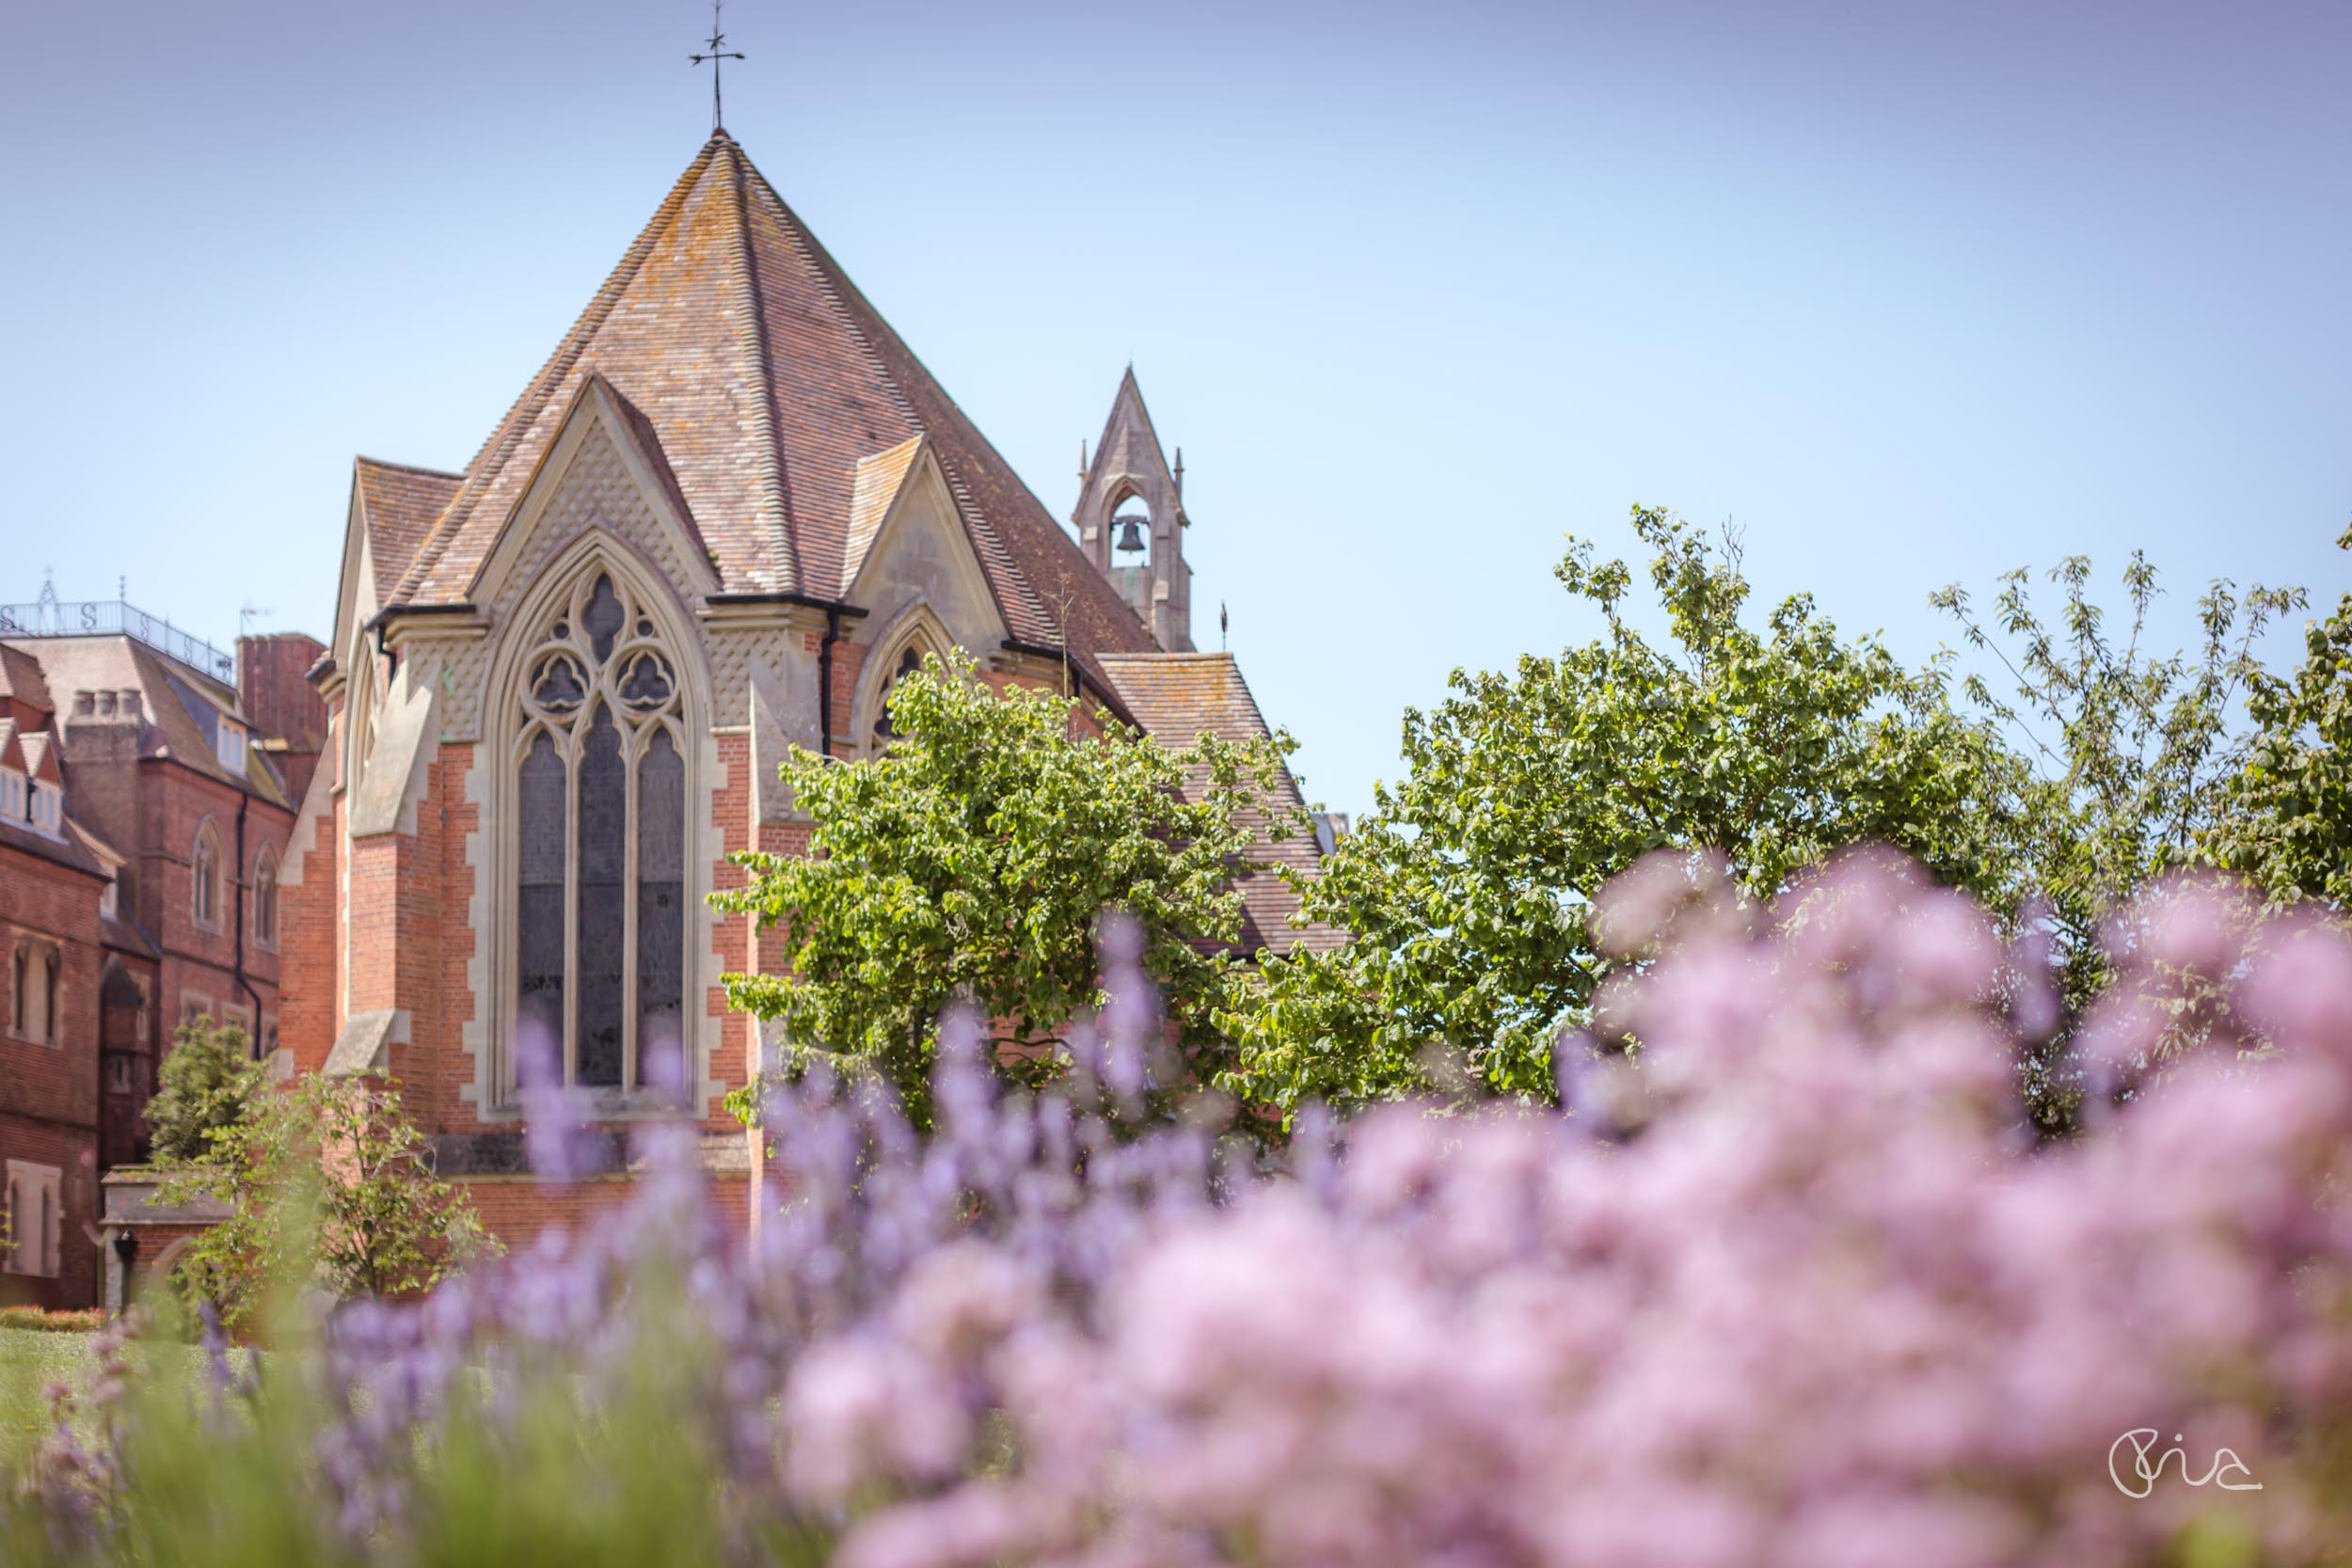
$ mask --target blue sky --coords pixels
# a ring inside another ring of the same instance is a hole
[[[2165,567],[2174,637],[2205,578],[2301,582],[2333,599],[2352,572],[2331,543],[2352,511],[2352,181],[2350,8],[2340,5],[1306,5],[812,7],[734,0],[728,127],[1057,516],[1131,356],[1162,436],[1184,447],[1198,637],[1213,647],[1220,600],[1262,706],[1298,735],[1310,795],[1358,811],[1394,768],[1400,710],[1441,696],[1445,675],[1593,635],[1549,573],[1568,530],[1625,554],[1635,499],[1741,527],[1759,594],[1811,590],[1839,623],[1920,658],[1950,637],[1927,593],[2088,552],[2109,580],[2135,546]],[[327,629],[352,453],[459,467],[536,367],[707,134],[707,83],[684,61],[708,19],[697,4],[66,6],[20,0],[0,16],[0,286],[8,333],[0,388],[0,599],[114,593],[225,641],[249,604],[262,626]]]

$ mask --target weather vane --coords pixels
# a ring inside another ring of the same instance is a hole
[[[723,130],[721,90],[721,63],[726,58],[744,59],[745,55],[739,52],[725,51],[723,46],[726,40],[721,24],[722,0],[713,0],[713,30],[707,41],[708,52],[690,54],[690,63],[698,66],[707,61],[713,64],[713,132]]]

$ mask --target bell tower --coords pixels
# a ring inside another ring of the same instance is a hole
[[[1192,652],[1189,607],[1190,569],[1183,558],[1183,532],[1188,525],[1182,499],[1183,469],[1181,448],[1172,470],[1150,420],[1131,365],[1122,378],[1102,435],[1089,462],[1082,446],[1081,486],[1073,518],[1085,555],[1133,607],[1163,652]]]

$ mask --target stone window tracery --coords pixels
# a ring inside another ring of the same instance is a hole
[[[520,668],[521,688],[511,757],[515,782],[514,1074],[520,1085],[550,1081],[599,1089],[682,1094],[685,1079],[684,960],[691,912],[686,900],[686,731],[678,666],[650,612],[610,569],[587,569],[543,622]]]
[[[193,888],[192,896],[192,912],[196,925],[208,929],[218,929],[221,899],[220,876],[220,853],[217,832],[209,818],[199,827],[191,860]]]
[[[53,1278],[59,1273],[60,1232],[58,1194],[62,1173],[59,1167],[10,1159],[6,1167],[8,1233],[6,1240],[8,1273]]]
[[[256,942],[262,946],[275,949],[278,934],[278,863],[275,848],[265,845],[257,862],[253,884],[253,932]]]
[[[61,983],[61,954],[56,944],[30,937],[20,937],[13,945],[10,967],[11,993],[10,1032],[17,1037],[33,1043],[54,1045],[58,1043]]]

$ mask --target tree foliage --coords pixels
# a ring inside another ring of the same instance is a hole
[[[783,961],[764,973],[725,977],[733,1005],[782,1023],[787,1069],[819,1057],[882,1073],[924,1119],[935,1033],[945,1011],[961,1001],[985,1021],[991,1054],[1015,1075],[1039,1081],[1060,1070],[1067,1023],[1101,1005],[1094,929],[1106,911],[1120,911],[1140,932],[1143,969],[1159,989],[1179,1043],[1205,1053],[1216,1042],[1216,1017],[1234,1004],[1242,909],[1232,879],[1259,841],[1298,831],[1273,804],[1287,738],[1236,745],[1206,735],[1184,751],[1152,743],[1113,721],[1100,741],[1076,733],[1077,702],[1048,690],[990,688],[961,653],[910,673],[889,697],[895,745],[874,760],[841,764],[795,748],[785,770],[812,831],[808,856],[743,853],[749,884],[713,895],[713,904],[785,932]],[[739,1115],[755,1116],[756,1089],[735,1097]]]
[[[262,1067],[249,1059],[247,1036],[239,1025],[201,1017],[182,1023],[160,1066],[158,1089],[144,1111],[151,1133],[151,1157],[160,1164],[177,1164],[204,1160],[213,1153],[215,1136],[236,1128],[244,1119],[262,1081]]]
[[[1552,657],[1523,657],[1514,674],[1454,673],[1452,696],[1432,713],[1406,712],[1404,783],[1376,789],[1377,808],[1302,887],[1308,914],[1353,932],[1349,946],[1270,962],[1260,1005],[1232,1018],[1242,1050],[1229,1082],[1246,1095],[1290,1109],[1311,1098],[1347,1105],[1430,1085],[1433,1050],[1467,1069],[1472,1091],[1550,1096],[1553,1037],[1581,1022],[1612,960],[1595,929],[1592,899],[1602,884],[1656,849],[1720,850],[1747,897],[1769,898],[1800,868],[1857,839],[1900,845],[1940,878],[1998,903],[2012,896],[2022,872],[2013,851],[2019,768],[1985,724],[1957,717],[1947,701],[1945,667],[1906,673],[1874,638],[1847,639],[1802,594],[1774,607],[1758,629],[1741,619],[1749,594],[1736,540],[1716,541],[1665,512],[1636,507],[1632,527],[1652,553],[1647,580],[1669,624],[1665,644],[1646,638],[1626,615],[1634,578],[1623,562],[1596,564],[1589,544],[1574,542],[1556,572],[1567,592],[1599,610],[1606,635]]]
[[[2201,638],[2195,648],[2159,656],[2147,646],[2150,613],[2161,591],[2157,570],[2137,551],[2122,575],[2127,610],[2120,629],[2092,594],[2090,560],[2070,556],[2047,574],[2061,596],[2053,619],[2036,609],[2025,570],[2005,574],[1989,626],[1962,587],[1944,588],[1931,601],[1954,618],[1968,644],[1994,655],[2013,682],[2006,697],[1975,674],[1963,683],[1966,698],[2007,735],[2025,768],[2024,810],[2015,815],[2038,919],[2049,934],[2070,1012],[2086,1005],[2109,977],[2103,931],[2153,875],[2193,863],[2237,810],[2236,782],[2246,764],[2249,736],[2237,721],[2239,705],[2267,689],[2256,644],[2278,618],[2304,605],[2303,591],[2213,581],[2197,604]]]
[[[211,1154],[167,1180],[157,1201],[171,1205],[207,1197],[230,1204],[230,1216],[194,1237],[177,1270],[184,1289],[213,1303],[231,1327],[249,1322],[276,1290],[310,1286],[339,1299],[403,1296],[421,1291],[497,1247],[463,1194],[432,1171],[424,1139],[404,1110],[397,1081],[372,1086],[362,1079],[314,1073],[254,1096],[240,1122],[210,1132]]]
[[[2307,624],[2303,662],[2284,675],[2258,668],[2250,673],[2246,701],[2251,731],[2238,770],[2225,785],[2223,806],[2208,832],[2201,851],[2211,864],[2249,878],[2275,902],[2298,896],[2327,900],[2340,910],[2352,909],[2352,592],[2346,592],[2328,618]],[[2352,528],[2338,538],[2339,548],[2352,551]]]

